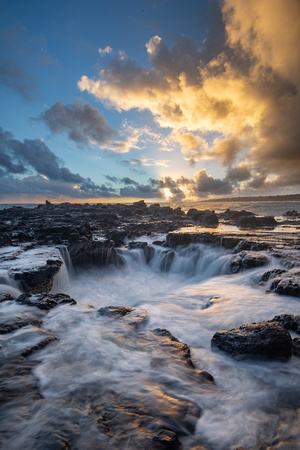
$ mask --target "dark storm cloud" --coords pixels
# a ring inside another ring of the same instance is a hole
[[[248,180],[251,178],[251,172],[249,168],[244,164],[242,164],[236,167],[232,167],[228,169],[226,179],[230,180],[234,182],[240,182]]]
[[[233,191],[233,187],[229,181],[225,179],[222,180],[213,178],[210,174],[209,176],[204,168],[195,174],[195,192],[201,195],[215,194],[219,195],[226,194],[231,194]]]
[[[0,126],[0,162],[2,178],[5,182],[0,192],[15,193],[44,193],[49,190],[54,194],[55,193],[66,196],[87,198],[96,196],[109,197],[117,195],[116,191],[104,185],[97,185],[89,178],[85,178],[77,174],[72,173],[68,168],[62,167],[62,162],[47,146],[44,142],[37,139],[26,139],[22,141],[14,139],[12,134],[7,131],[3,131]],[[10,174],[31,174],[34,170],[37,175],[21,179],[16,179]]]
[[[10,59],[0,57],[0,84],[5,87],[16,92],[20,95],[27,100],[33,100],[37,98],[37,94],[38,90],[37,86],[33,78],[17,63]]]
[[[149,184],[150,185],[135,184],[137,185],[132,186],[128,186],[120,189],[120,196],[123,197],[148,198],[160,198],[163,196],[161,191],[157,188],[155,188]]]
[[[46,111],[40,115],[38,119],[32,119],[39,121],[44,122],[48,127],[52,133],[56,134],[64,132],[68,132],[68,137],[79,145],[83,145],[95,144],[100,146],[111,139],[113,137],[117,135],[116,130],[109,126],[107,122],[97,108],[93,108],[90,103],[86,103],[81,99],[74,99],[72,105],[64,105],[64,103],[59,101]]]
[[[117,177],[113,176],[105,175],[105,178],[109,181],[113,183],[118,183],[119,181],[119,179]]]
[[[122,181],[120,182],[126,185],[133,185],[137,186],[138,184],[137,182],[128,177],[125,177],[123,178],[119,181]]]

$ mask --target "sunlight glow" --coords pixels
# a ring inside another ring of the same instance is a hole
[[[164,188],[164,193],[167,200],[169,200],[169,198],[170,198],[174,195],[170,192],[169,188]]]

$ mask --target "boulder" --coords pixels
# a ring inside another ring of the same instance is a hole
[[[276,316],[269,322],[274,322],[282,324],[282,326],[288,330],[290,330],[300,334],[300,315],[285,314],[281,314],[281,315]]]
[[[58,259],[51,259],[47,260],[45,265],[42,265],[37,267],[25,269],[24,270],[20,269],[12,273],[13,279],[17,282],[18,286],[23,292],[28,293],[32,293],[49,292],[52,288],[53,283],[55,275],[58,273],[62,264],[62,260],[57,258]]]
[[[85,268],[93,266],[103,267],[111,264],[118,265],[122,265],[122,260],[114,247],[114,241],[85,241],[68,247],[70,258],[74,267],[83,267]]]
[[[103,307],[98,310],[98,315],[112,318],[117,319],[121,318],[123,323],[130,325],[137,328],[141,325],[146,323],[147,319],[147,311],[141,308],[137,308],[120,306],[109,306],[107,307]]]
[[[300,338],[294,338],[292,342],[292,349],[293,355],[300,357]]]
[[[23,294],[18,297],[15,302],[20,304],[30,306],[34,306],[42,310],[46,310],[47,311],[59,305],[66,304],[72,305],[76,305],[78,303],[68,295],[61,293],[55,294],[38,293],[40,294]]]
[[[282,357],[287,358],[291,356],[292,348],[292,339],[289,332],[279,323],[261,322],[262,323],[245,324],[238,328],[232,329],[228,331],[220,331],[216,332],[211,341],[212,347],[216,347],[234,357],[247,356],[262,356],[270,358],[277,358]]]
[[[241,217],[237,220],[236,225],[240,228],[248,228],[252,229],[261,228],[272,228],[277,227],[278,223],[275,218],[271,216],[260,217],[254,216],[255,215],[252,216],[248,215],[250,216],[245,216]]]
[[[204,214],[200,215],[198,218],[197,223],[202,226],[204,227],[213,228],[217,227],[219,222],[218,216],[213,212],[207,211],[205,211]]]
[[[234,255],[230,262],[229,267],[232,273],[237,273],[241,271],[246,269],[250,269],[260,267],[268,263],[269,259],[267,255],[261,252],[246,251],[242,251],[235,255]]]

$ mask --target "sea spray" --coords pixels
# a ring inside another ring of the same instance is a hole
[[[181,435],[182,449],[189,449],[199,444],[213,450],[224,450],[241,447],[254,448],[264,443],[270,445],[278,432],[281,440],[289,437],[290,428],[296,437],[300,432],[296,410],[300,405],[300,383],[299,379],[300,359],[294,357],[287,361],[237,361],[225,354],[211,349],[211,339],[216,331],[237,327],[243,324],[271,319],[277,314],[285,313],[300,314],[299,299],[265,292],[266,287],[257,283],[263,273],[275,266],[271,257],[266,266],[246,270],[234,274],[230,273],[230,263],[234,253],[221,249],[195,244],[173,249],[153,245],[152,257],[148,261],[143,248],[117,249],[124,263],[121,267],[110,265],[102,269],[96,268],[76,273],[70,285],[66,277],[62,290],[77,300],[78,306],[61,306],[53,309],[43,319],[44,327],[60,339],[30,358],[37,363],[34,372],[43,400],[34,404],[34,413],[27,419],[16,424],[13,411],[8,411],[8,420],[15,431],[7,448],[18,448],[20,437],[26,436],[27,448],[34,445],[41,429],[47,429],[51,420],[60,431],[58,423],[63,423],[67,434],[72,423],[76,423],[75,441],[87,449],[92,435],[100,448],[110,448],[101,427],[113,428],[113,412],[115,412],[119,435],[126,434],[132,425],[129,421],[122,422],[117,413],[108,408],[117,397],[120,410],[130,400],[130,407],[136,413],[135,426],[143,408],[151,407],[154,399],[159,399],[161,410],[172,414],[173,410],[169,401],[174,398],[192,412],[194,404],[201,411],[193,434],[184,428]],[[166,329],[191,349],[191,357],[196,369],[206,371],[214,377],[214,383],[201,383],[188,368],[165,361],[164,356],[152,344],[148,336],[154,329]],[[118,320],[99,316],[98,311],[102,306],[142,307],[148,314],[148,321],[143,330],[136,332]],[[122,447],[131,450],[135,446],[129,439]],[[102,399],[96,410],[95,402],[98,394]],[[92,421],[98,419],[97,429]]]

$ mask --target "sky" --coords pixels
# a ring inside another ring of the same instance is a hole
[[[220,197],[274,195],[300,193],[300,0],[111,0],[50,0],[2,0],[0,20],[0,203],[40,203],[47,199],[53,202],[102,202],[146,200],[161,201],[172,195],[172,200],[201,200]]]

